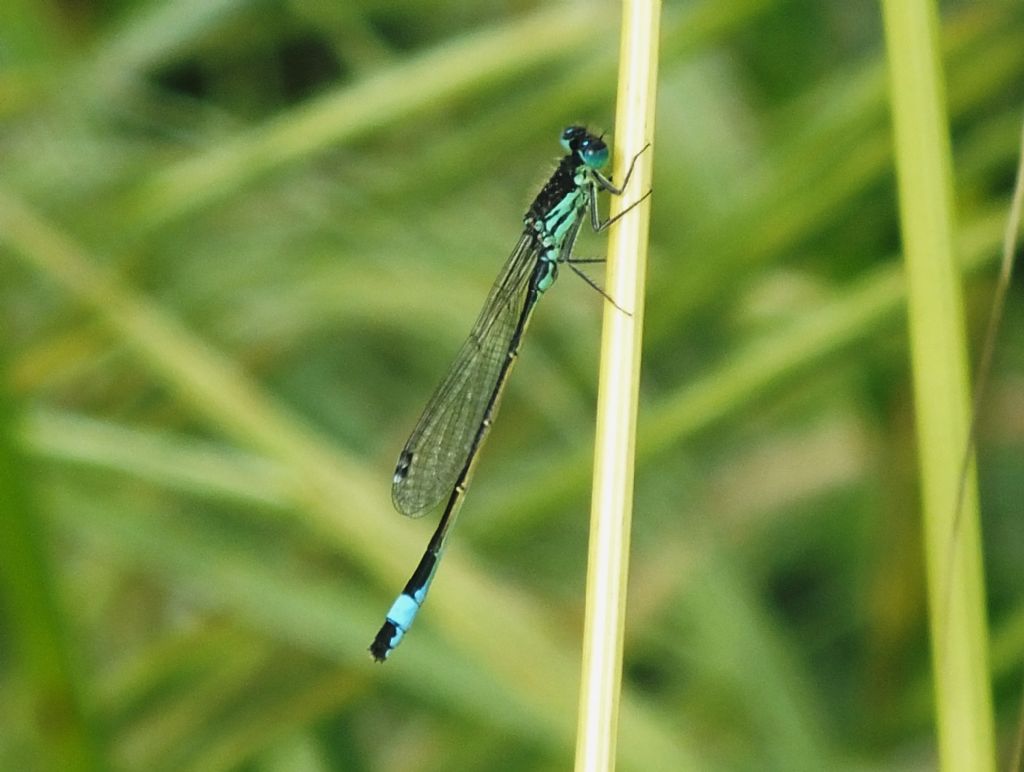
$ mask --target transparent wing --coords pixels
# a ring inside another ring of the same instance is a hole
[[[473,450],[475,436],[494,393],[511,340],[520,321],[537,257],[536,238],[526,232],[517,244],[491,289],[484,306],[472,330],[446,375],[433,394],[399,457],[392,489],[393,503],[400,512],[408,516],[418,516],[431,509],[452,492],[455,482]]]

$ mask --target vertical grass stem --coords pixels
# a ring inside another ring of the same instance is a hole
[[[643,301],[649,215],[649,200],[611,227],[606,290],[629,315],[607,304],[604,319],[600,370],[583,653],[583,666],[577,734],[576,769],[589,771],[614,769],[632,502],[633,467],[643,314]],[[614,178],[621,181],[629,163],[653,138],[660,4],[657,0],[625,0],[623,7],[620,71],[615,134]],[[652,149],[640,155],[626,192],[613,198],[613,216],[650,189]]]
[[[938,42],[938,20],[935,4],[929,0],[886,0],[883,4],[907,288],[918,451],[940,767],[946,770],[992,770],[994,749],[976,478],[972,459],[965,479],[958,529],[956,513],[962,454],[968,442],[970,405],[961,291],[953,246],[954,224],[950,152]]]

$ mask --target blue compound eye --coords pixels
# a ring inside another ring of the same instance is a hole
[[[598,169],[602,168],[607,164],[609,156],[609,152],[607,147],[604,142],[598,139],[589,138],[580,143],[580,156],[586,166],[592,169]]]

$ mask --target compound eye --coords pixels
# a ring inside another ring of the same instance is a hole
[[[580,156],[584,163],[591,169],[601,169],[608,163],[609,152],[607,147],[602,140],[589,138],[580,143]]]
[[[561,133],[560,142],[565,151],[569,153],[573,152],[572,144],[573,140],[577,139],[581,132],[579,127],[575,126],[569,126]]]

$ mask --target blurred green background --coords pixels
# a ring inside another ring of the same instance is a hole
[[[612,4],[260,0],[117,2],[5,0],[0,11],[0,307],[3,409],[0,413],[0,768],[151,770],[553,770],[568,768],[573,748],[601,299],[568,272],[541,303],[434,591],[414,631],[385,667],[372,664],[365,649],[419,556],[435,520],[407,521],[392,510],[388,488],[397,451],[468,329],[519,229],[521,215],[558,156],[557,133],[573,121],[613,130],[618,9]],[[934,769],[935,757],[911,399],[883,41],[877,5],[803,0],[698,1],[665,6],[620,753],[621,769]],[[1017,154],[1024,93],[1024,8],[1013,2],[945,2],[941,11],[967,309],[975,351],[988,313]],[[980,477],[997,727],[1004,760],[1016,734],[1024,644],[1024,301],[1013,288],[980,427]],[[585,235],[577,253],[600,255],[603,239]]]

